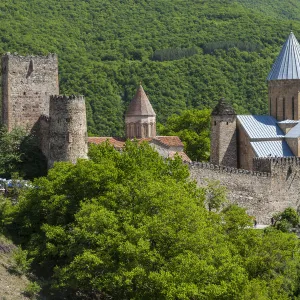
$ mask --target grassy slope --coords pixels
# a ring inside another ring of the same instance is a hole
[[[12,244],[2,236],[0,234],[0,300],[16,300],[29,299],[22,294],[29,282],[25,276],[19,276],[12,273],[9,270],[12,265],[11,253],[5,253],[2,248],[9,249]]]
[[[210,1],[206,0],[161,0],[121,1],[75,0],[71,1],[43,0],[3,0],[0,4],[0,52],[17,52],[22,54],[55,52],[59,54],[60,70],[60,85],[62,93],[85,94],[88,102],[88,122],[90,132],[103,135],[121,135],[123,128],[123,115],[137,85],[141,79],[160,120],[162,123],[169,115],[191,107],[212,107],[221,95],[231,99],[238,112],[266,113],[266,90],[265,79],[274,59],[290,28],[290,21],[283,18],[279,20],[276,17],[279,10],[262,4],[258,7],[245,0],[241,4],[233,0]],[[251,42],[261,46],[261,51],[249,53],[235,49],[227,51],[218,51],[212,55],[202,55],[202,49],[208,42],[229,41]],[[197,47],[199,54],[189,58],[164,62],[152,62],[151,58],[154,51],[171,47]],[[288,10],[296,16],[300,11],[299,6],[288,6]],[[300,33],[300,22],[294,21],[295,34]],[[292,1],[282,1],[281,6]]]

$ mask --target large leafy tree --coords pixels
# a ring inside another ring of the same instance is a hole
[[[209,158],[210,148],[210,137],[209,139],[210,131],[210,110],[206,109],[202,110],[197,110],[196,109],[183,111],[180,115],[173,115],[170,117],[168,119],[165,126],[160,126],[159,130],[160,134],[171,135],[176,135],[180,137],[183,142],[185,146],[185,150],[188,156],[193,160],[204,161]]]
[[[18,173],[22,177],[28,179],[32,179],[39,176],[45,175],[47,172],[47,166],[46,159],[39,148],[37,138],[33,135],[27,133],[24,129],[20,128],[14,128],[10,133],[4,125],[0,129],[0,176],[3,177],[10,178],[14,173]]]
[[[10,215],[13,220],[9,230],[28,252],[33,261],[33,270],[44,277],[50,279],[55,299],[149,299],[286,299],[296,293],[298,276],[296,264],[300,261],[296,250],[299,242],[295,236],[274,230],[263,232],[251,229],[251,220],[242,208],[230,206],[219,213],[205,209],[205,198],[208,194],[211,202],[213,195],[210,190],[198,189],[194,182],[189,182],[187,167],[178,159],[165,161],[148,145],[129,142],[121,154],[108,145],[92,146],[89,155],[91,160],[81,160],[75,165],[68,163],[57,163],[45,178],[39,178],[34,183],[35,187],[23,197]]]

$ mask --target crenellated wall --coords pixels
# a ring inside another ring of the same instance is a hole
[[[203,186],[207,184],[207,180],[219,180],[221,184],[227,188],[227,195],[230,202],[235,203],[246,209],[248,214],[255,217],[259,223],[269,224],[272,216],[274,213],[283,211],[286,207],[292,207],[298,210],[300,203],[299,198],[300,190],[300,158],[266,158],[262,159],[254,159],[254,165],[259,165],[263,166],[261,170],[251,171],[220,166],[213,165],[208,163],[192,163],[189,165],[190,169],[190,175],[191,179],[195,180],[199,186]],[[269,169],[272,172],[265,172]]]

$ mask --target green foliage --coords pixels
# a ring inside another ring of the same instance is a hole
[[[0,174],[3,176],[8,176],[12,173],[18,171],[18,165],[21,161],[21,157],[22,153],[20,150],[20,145],[26,134],[25,131],[19,128],[14,129],[10,134],[5,127],[1,127],[0,132]]]
[[[14,209],[11,200],[7,198],[2,195],[0,195],[0,232],[3,233],[5,227],[12,222],[13,218],[12,216],[14,211]]]
[[[155,50],[155,51],[153,55],[152,60],[157,61],[170,61],[183,58],[185,57],[189,57],[194,55],[197,54],[197,49],[195,48],[183,48],[185,49],[177,48],[169,48],[171,49]]]
[[[222,186],[219,181],[208,181],[207,185],[205,189],[206,194],[205,203],[207,206],[209,211],[213,210],[218,211],[222,208],[227,204],[228,204],[228,201],[226,197],[226,187]]]
[[[284,232],[288,232],[292,230],[291,229],[296,227],[299,223],[300,219],[298,214],[296,210],[290,207],[287,207],[283,212],[275,214],[273,217],[274,221],[274,227]]]
[[[174,115],[168,118],[166,125],[164,126],[161,125],[159,129],[159,133],[163,135],[175,135],[180,137],[183,142],[185,146],[185,151],[190,158],[194,161],[204,161],[209,158],[210,148],[210,115],[211,111],[207,109],[203,110],[188,110],[184,111],[179,115]]]
[[[11,178],[14,173],[19,175],[27,179],[32,179],[39,176],[45,175],[47,171],[46,159],[39,149],[37,141],[35,137],[31,134],[27,134],[25,130],[21,128],[15,128],[9,133],[5,127],[0,127],[0,177]]]
[[[38,294],[41,290],[41,289],[40,285],[36,282],[30,282],[27,286],[24,292],[24,295],[30,298],[30,299],[34,299],[32,298],[38,295]]]
[[[139,145],[135,142],[128,142],[122,154],[116,151],[110,145],[91,146],[89,154],[91,160],[81,160],[75,165],[68,163],[57,163],[45,178],[39,178],[33,183],[36,187],[29,190],[26,197],[22,197],[11,214],[13,222],[7,227],[12,235],[19,240],[31,259],[34,271],[48,279],[52,286],[53,299],[205,299],[209,300],[230,299],[288,299],[297,293],[298,284],[299,244],[296,236],[275,230],[262,231],[251,229],[252,221],[242,208],[230,206],[217,213],[205,209],[205,196],[213,191],[218,199],[224,196],[215,184],[205,189],[198,189],[194,183],[189,181],[187,167],[178,159],[165,161],[147,144]],[[216,201],[213,208],[219,209],[220,203]]]
[[[15,271],[20,274],[24,274],[28,273],[31,264],[33,260],[33,258],[29,259],[28,256],[28,251],[26,250],[22,250],[21,248],[17,248],[14,253],[12,257],[14,262],[14,268],[13,266],[14,271]]]

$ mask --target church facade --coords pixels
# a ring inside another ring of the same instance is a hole
[[[267,78],[268,85],[269,105],[269,115],[237,115],[230,105],[222,98],[212,112],[211,125],[211,163],[215,165],[221,165],[236,168],[254,171],[270,171],[270,168],[264,164],[257,164],[257,158],[300,157],[300,125],[299,121],[300,115],[300,46],[294,34],[291,32],[281,50]]]

